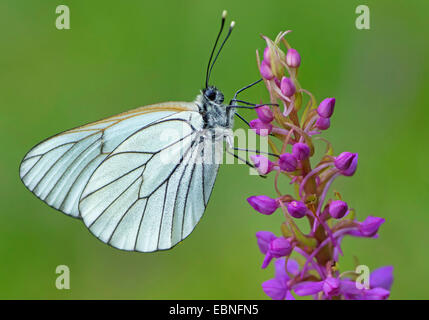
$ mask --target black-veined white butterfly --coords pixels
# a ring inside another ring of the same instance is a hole
[[[142,107],[60,133],[38,144],[27,153],[20,166],[20,175],[25,186],[44,202],[68,215],[82,219],[91,232],[102,241],[122,250],[149,252],[171,248],[190,234],[204,213],[217,176],[219,165],[218,161],[210,161],[215,150],[222,146],[225,139],[230,142],[236,103],[225,106],[223,94],[216,87],[208,85],[211,71],[222,48],[231,33],[234,23],[232,21],[229,31],[212,62],[213,55],[224,26],[226,14],[224,10],[220,31],[216,39],[209,61],[206,74],[206,86],[194,102],[168,102]],[[176,134],[161,138],[162,133],[173,130]],[[208,158],[204,153],[212,153]]]

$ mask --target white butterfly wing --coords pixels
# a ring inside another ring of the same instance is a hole
[[[80,216],[78,206],[79,200],[83,191],[94,171],[120,143],[139,130],[156,122],[184,111],[198,113],[195,104],[182,102],[168,102],[162,104],[146,106],[64,132],[46,140],[35,146],[24,158],[20,167],[20,176],[26,187],[47,204],[69,215],[76,217]]]
[[[147,252],[171,248],[190,234],[204,213],[217,175],[218,165],[213,161],[202,163],[202,154],[217,147],[211,140],[202,138],[202,129],[203,121],[201,115],[195,112],[183,112],[161,120],[136,132],[116,148],[95,171],[83,192],[79,205],[79,209],[84,222],[93,234],[102,241],[120,249]]]

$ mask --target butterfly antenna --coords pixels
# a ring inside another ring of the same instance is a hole
[[[233,29],[235,25],[235,21],[232,21],[230,25],[228,33],[221,45],[216,55],[210,68],[208,72],[206,84],[210,78],[211,72],[216,61],[219,56],[220,53],[226,42],[231,34],[232,30]]]
[[[206,78],[205,85],[206,89],[208,87],[209,73],[211,62],[212,59],[218,42],[221,34],[223,30],[227,13],[227,12],[225,9],[222,13],[221,25],[220,30],[218,33],[215,43],[211,52],[206,72]]]

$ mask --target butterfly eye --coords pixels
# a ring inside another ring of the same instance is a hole
[[[222,104],[224,100],[224,97],[221,91],[219,91],[216,87],[210,86],[203,91],[204,96],[206,100],[213,102],[217,104]]]
[[[205,95],[208,100],[213,101],[215,100],[217,95],[216,96],[216,91],[211,89],[208,89],[205,93]]]

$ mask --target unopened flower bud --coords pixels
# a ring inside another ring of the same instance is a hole
[[[278,163],[281,170],[288,172],[292,172],[296,170],[298,164],[297,159],[295,156],[289,153],[285,153],[285,154],[280,155]]]
[[[274,78],[274,76],[272,72],[270,64],[264,60],[263,60],[260,66],[260,70],[261,76],[267,80],[270,80]]]
[[[287,205],[287,209],[290,215],[296,218],[301,218],[305,216],[308,210],[307,206],[303,203],[304,202],[294,200],[294,201],[289,202]]]
[[[251,129],[253,129],[256,133],[257,134],[261,136],[266,136],[270,134],[273,128],[273,127],[270,123],[266,123],[262,121],[259,119],[255,119],[251,121],[250,120],[249,126],[250,124]]]
[[[372,216],[368,216],[364,221],[360,223],[359,228],[360,233],[364,236],[369,237],[375,236],[377,232],[380,227],[385,221],[385,219],[377,217]]]
[[[317,109],[317,113],[322,117],[326,118],[330,118],[332,115],[334,110],[335,102],[335,98],[326,98],[320,103]]]
[[[275,164],[268,159],[267,157],[260,155],[251,155],[250,158],[254,164],[257,170],[261,175],[265,175],[272,171],[274,168]]]
[[[332,217],[336,219],[340,219],[343,217],[344,217],[348,210],[348,206],[346,202],[339,200],[334,200],[336,201],[332,201],[329,205],[329,213]]]
[[[296,91],[296,88],[293,82],[290,78],[286,77],[283,77],[281,81],[280,87],[281,91],[285,96],[290,97],[294,95]]]
[[[330,120],[329,118],[319,117],[316,121],[316,123],[315,124],[318,129],[323,130],[327,130],[330,126]]]
[[[260,231],[256,232],[257,243],[262,253],[265,254],[267,253],[269,248],[270,242],[276,238],[276,237],[272,232],[266,231]]]
[[[271,215],[277,209],[279,204],[276,200],[264,195],[259,195],[261,196],[252,196],[248,198],[247,199],[248,203],[257,211],[263,214],[267,215]]]
[[[264,53],[263,55],[264,59],[263,60],[269,65],[271,65],[271,57],[270,48],[268,46],[264,49]]]
[[[256,114],[257,112],[258,117],[262,122],[269,123],[274,120],[274,116],[273,112],[269,106],[265,105],[255,108]]]
[[[298,142],[299,143],[295,143],[292,149],[292,154],[299,160],[304,160],[308,158],[310,154],[310,149],[307,144]]]
[[[287,256],[291,253],[293,248],[290,240],[282,237],[280,237],[271,241],[269,245],[269,252],[273,257],[277,258],[285,256]]]
[[[301,58],[300,55],[296,49],[291,48],[289,49],[288,50],[286,56],[286,62],[288,66],[293,68],[297,68],[299,67],[301,62]]]
[[[352,176],[355,172],[357,168],[358,154],[356,153],[344,152],[337,156],[334,163],[336,168],[340,170],[341,174],[345,176]]]

